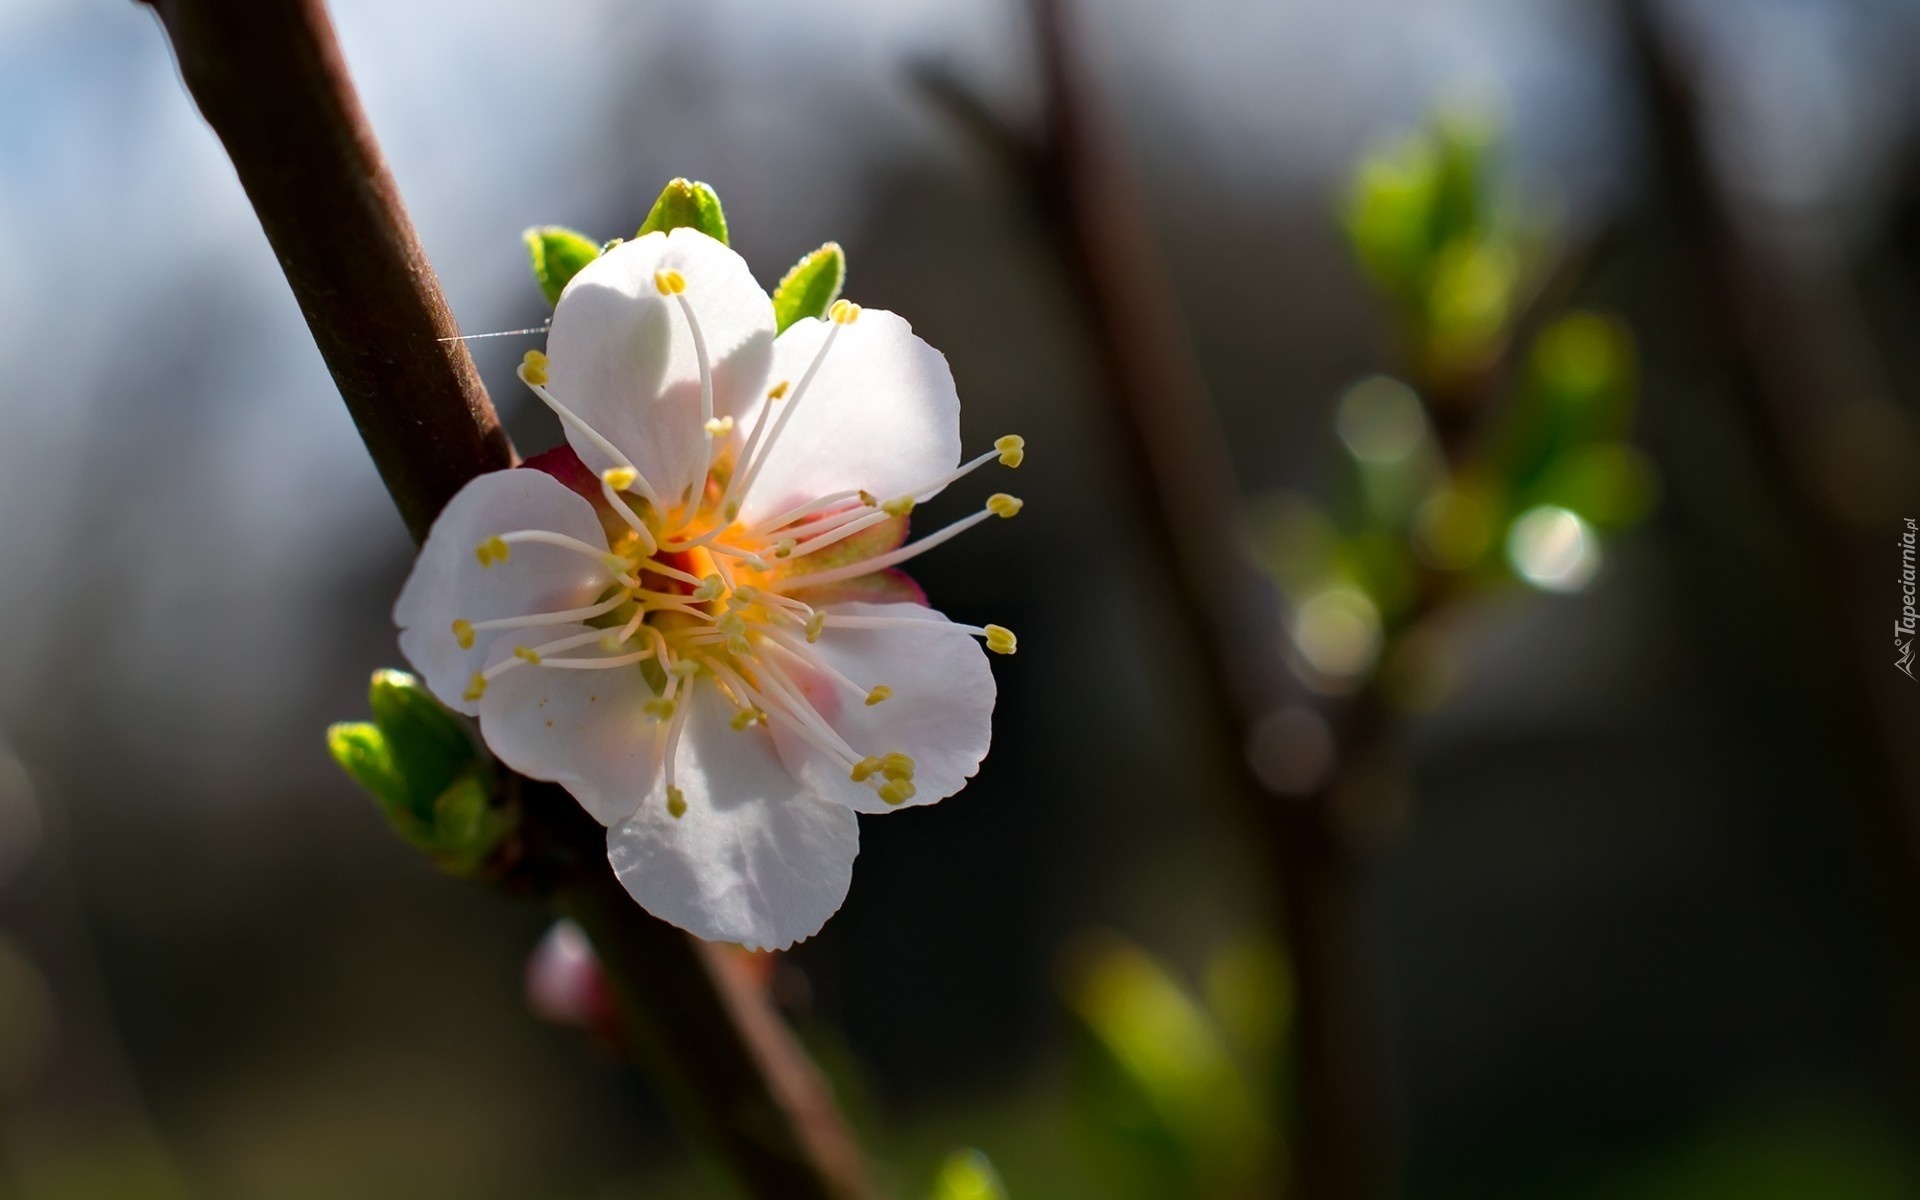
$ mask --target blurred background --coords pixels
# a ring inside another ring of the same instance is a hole
[[[1673,87],[1602,0],[1083,1],[1074,42],[1122,139],[1245,492],[1247,523],[1288,604],[1275,629],[1322,693],[1379,687],[1392,716],[1342,803],[1358,884],[1359,1017],[1376,1035],[1390,1190],[1409,1197],[1920,1197],[1920,844],[1912,836],[1920,686],[1893,671],[1902,519],[1919,517],[1920,9],[1899,0],[1704,0],[1656,5]],[[0,0],[0,795],[0,1197],[663,1197],[726,1194],[617,1055],[528,1014],[522,974],[547,922],[538,908],[435,875],[326,757],[325,724],[364,714],[367,673],[399,662],[388,613],[412,552],[220,148],[183,93],[158,23],[130,0]],[[540,222],[629,235],[670,176],[709,181],[763,284],[829,237],[847,247],[851,298],[904,313],[953,363],[969,446],[1024,433],[1023,513],[920,561],[914,574],[946,613],[1017,629],[1023,652],[1001,661],[996,745],[975,784],[944,805],[866,821],[851,900],[825,931],[776,965],[773,989],[836,1082],[895,1195],[921,1196],[956,1147],[978,1147],[1018,1198],[1234,1196],[1284,1172],[1292,1153],[1274,1096],[1293,994],[1271,876],[1205,729],[1200,672],[1174,637],[1165,562],[1143,529],[1071,294],[1016,182],[915,80],[943,72],[1019,122],[1039,103],[1028,24],[1014,3],[842,0],[816,4],[337,0],[333,14],[365,105],[464,330],[516,330],[546,319],[519,234]],[[560,441],[511,373],[529,337],[471,343],[522,451]],[[1254,765],[1282,794],[1347,768],[1300,709],[1284,756]],[[1468,251],[1396,241],[1407,222],[1466,231]],[[1461,450],[1459,405],[1487,414],[1493,450]],[[1454,186],[1470,217],[1419,207]]]

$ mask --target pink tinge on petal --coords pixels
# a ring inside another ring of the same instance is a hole
[[[541,471],[551,476],[599,508],[606,507],[599,477],[582,461],[570,445],[563,443],[558,446],[525,459],[520,466]]]
[[[905,572],[896,568],[890,568],[851,579],[812,588],[798,586],[798,582],[787,585],[788,594],[816,608],[855,602],[876,603],[910,603],[925,607],[929,606],[929,601],[923,589]]]

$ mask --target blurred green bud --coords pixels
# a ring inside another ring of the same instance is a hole
[[[483,864],[511,827],[511,814],[495,805],[492,760],[478,748],[461,718],[439,704],[415,677],[399,671],[376,671],[368,693],[374,721],[335,724],[327,731],[328,749],[341,768],[377,800],[391,825],[406,841],[431,855],[443,870],[467,875]]]
[[[802,317],[824,318],[839,295],[845,279],[845,255],[837,243],[829,242],[804,257],[787,272],[776,288],[773,297],[777,331],[783,331]]]
[[[956,1151],[945,1160],[935,1177],[929,1200],[1008,1200],[1008,1194],[990,1159],[981,1151],[972,1148]]]
[[[1402,299],[1410,299],[1418,289],[1430,254],[1430,232],[1437,203],[1436,155],[1428,138],[1417,136],[1363,157],[1345,207],[1345,224],[1351,244],[1365,269],[1384,290]]]
[[[1492,358],[1503,343],[1520,277],[1518,258],[1507,243],[1461,236],[1446,244],[1432,260],[1425,304],[1428,344],[1436,369],[1447,372],[1479,368]]]
[[[1560,457],[1527,494],[1528,502],[1553,505],[1571,510],[1600,530],[1620,529],[1637,523],[1650,512],[1658,491],[1658,478],[1649,456],[1624,442],[1606,442],[1580,447]]]
[[[1599,508],[1589,515],[1586,504],[1595,502],[1594,489],[1617,494],[1597,501],[1605,511],[1631,510],[1638,501],[1620,489],[1632,489],[1642,502],[1649,499],[1637,465],[1578,462],[1590,447],[1620,443],[1631,426],[1637,389],[1637,367],[1632,335],[1619,320],[1588,312],[1574,312],[1542,330],[1530,350],[1526,373],[1495,437],[1488,468],[1516,499],[1513,511],[1544,502],[1560,503],[1598,519]],[[1568,503],[1555,495],[1568,487],[1580,493],[1581,503]]]
[[[663,232],[682,227],[691,227],[725,244],[729,241],[727,225],[719,198],[708,184],[676,177],[668,183],[638,230],[636,237],[655,232]]]
[[[1115,937],[1104,937],[1086,944],[1066,974],[1065,995],[1069,1006],[1089,1032],[1111,1078],[1136,1100],[1139,1114],[1126,1122],[1137,1141],[1160,1152],[1157,1165],[1169,1174],[1156,1194],[1189,1196],[1239,1194],[1269,1161],[1273,1138],[1260,1106],[1209,1014],[1157,961],[1136,947]]]
[[[534,277],[549,304],[555,304],[566,285],[582,268],[599,256],[601,249],[593,241],[574,231],[558,226],[541,226],[527,229],[523,235],[529,254]]]

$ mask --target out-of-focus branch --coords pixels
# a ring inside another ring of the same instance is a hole
[[[1832,420],[1843,397],[1857,404],[1886,403],[1847,393],[1827,377],[1804,320],[1797,318],[1779,276],[1745,233],[1709,151],[1702,103],[1689,65],[1647,0],[1621,0],[1632,59],[1649,112],[1658,166],[1674,213],[1694,250],[1683,264],[1694,271],[1711,302],[1701,325],[1727,369],[1727,382],[1781,506],[1791,543],[1813,585],[1818,627],[1814,629],[1834,706],[1848,735],[1856,740],[1870,775],[1860,796],[1885,850],[1910,932],[1920,916],[1920,757],[1911,753],[1915,703],[1909,682],[1895,674],[1886,628],[1897,611],[1892,604],[1863,610],[1857,599],[1870,595],[1875,578],[1893,582],[1893,538],[1850,521],[1834,507],[1822,471],[1836,468],[1817,454],[1823,422]]]
[[[161,17],[190,93],[225,146],[347,405],[411,533],[421,539],[444,503],[474,475],[511,465],[515,457],[462,342],[451,340],[458,332],[359,105],[321,0],[147,0]],[[862,1200],[873,1195],[862,1156],[821,1077],[758,987],[742,975],[730,949],[706,945],[649,916],[626,895],[606,862],[604,832],[553,785],[513,780],[522,815],[518,866],[504,882],[538,894],[586,929],[659,1074],[713,1149],[755,1196],[778,1200]]]
[[[1137,186],[1128,175],[1073,53],[1065,0],[1030,0],[1040,61],[1043,102],[1037,134],[1022,134],[946,70],[922,68],[917,77],[928,94],[974,134],[1014,177],[1056,251],[1091,340],[1094,365],[1137,487],[1130,488],[1159,553],[1175,561],[1171,595],[1198,661],[1206,665],[1211,727],[1222,733],[1221,753],[1234,770],[1247,815],[1273,865],[1298,992],[1291,1110],[1298,1117],[1290,1146],[1293,1192],[1316,1200],[1340,1200],[1374,1194],[1386,1170],[1379,1062],[1358,929],[1356,866],[1333,820],[1330,790],[1282,798],[1264,789],[1247,764],[1263,718],[1286,704],[1287,670],[1280,645],[1276,598],[1249,558],[1240,497],[1225,439],[1153,243]],[[1366,746],[1373,718],[1359,711],[1333,714],[1339,746]]]

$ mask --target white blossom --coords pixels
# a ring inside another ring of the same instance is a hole
[[[958,625],[930,608],[897,565],[992,516],[1013,516],[1021,502],[998,493],[979,511],[911,544],[904,541],[912,507],[985,464],[1019,465],[1024,443],[1016,436],[961,464],[956,391],[945,359],[895,314],[838,302],[826,321],[802,318],[776,337],[772,305],[739,256],[718,241],[685,228],[620,244],[581,270],[559,298],[545,354],[529,352],[520,376],[562,420],[570,450],[471,481],[438,518],[395,607],[402,651],[440,699],[478,720],[488,747],[518,772],[563,784],[608,831],[610,861],[627,889],[648,911],[702,937],[778,949],[817,932],[845,898],[859,841],[856,815],[933,802],[961,789],[987,753],[996,687],[981,646],[1012,654],[1015,638],[1003,627]]]

